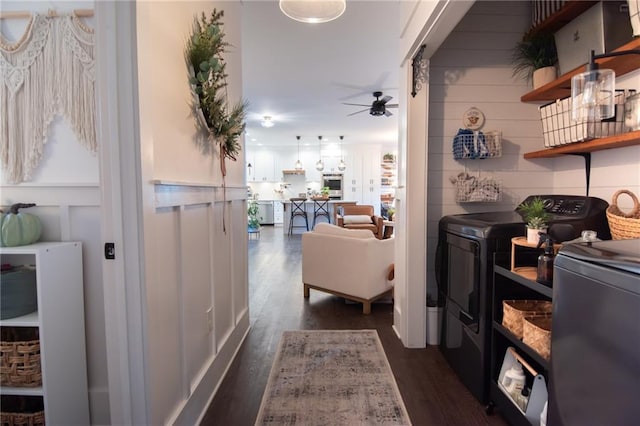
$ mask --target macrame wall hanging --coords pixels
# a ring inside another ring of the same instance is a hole
[[[57,113],[61,114],[69,123],[80,143],[93,153],[97,150],[95,130],[95,97],[94,80],[95,70],[93,30],[84,25],[75,13],[67,15],[43,15],[32,12],[25,32],[17,42],[9,43],[0,34],[0,69],[3,81],[0,85],[0,103],[7,108],[0,118],[0,160],[7,182],[14,183],[28,181],[41,160],[49,126]]]

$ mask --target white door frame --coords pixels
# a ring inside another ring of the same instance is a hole
[[[108,379],[111,424],[123,425],[148,424],[149,410],[145,362],[145,307],[142,289],[144,281],[142,229],[140,191],[140,154],[137,87],[136,1],[95,1],[96,32],[96,78],[97,132],[100,150],[101,206],[101,224],[102,242],[115,242],[115,260],[103,260],[103,282]]]
[[[428,125],[429,93],[428,71],[426,80],[415,98],[410,97],[412,82],[412,59],[421,45],[426,45],[423,58],[428,61],[473,4],[474,0],[465,1],[451,0],[440,0],[436,3],[425,1],[417,1],[403,33],[416,35],[403,55],[400,73],[400,104],[404,107],[400,110],[398,187],[395,195],[398,206],[396,224],[396,272],[394,314],[394,329],[405,346],[411,348],[421,348],[426,346],[427,234]]]

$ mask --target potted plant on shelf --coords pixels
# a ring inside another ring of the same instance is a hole
[[[527,81],[532,81],[534,90],[556,79],[557,76],[556,65],[558,61],[557,52],[553,34],[547,33],[535,33],[533,34],[526,34],[515,46],[512,53],[513,76],[517,76]]]
[[[539,197],[534,197],[532,200],[521,203],[517,209],[521,214],[526,223],[527,231],[527,242],[531,244],[538,244],[540,238],[539,233],[547,233],[547,222],[551,219],[551,215],[546,212],[544,200]]]
[[[394,221],[395,209],[394,207],[390,207],[388,208],[387,209],[387,216],[389,221]]]
[[[260,219],[261,219],[258,215],[258,205],[256,201],[250,201],[248,207],[247,213],[248,217],[248,232],[254,232],[260,229]]]

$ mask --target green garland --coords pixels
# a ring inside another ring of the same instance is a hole
[[[194,18],[193,29],[185,50],[185,58],[190,68],[190,81],[193,91],[197,95],[192,106],[196,112],[200,109],[205,124],[211,136],[210,140],[212,144],[218,144],[220,148],[221,169],[224,177],[226,170],[224,163],[225,157],[235,161],[241,149],[239,139],[245,128],[245,110],[246,104],[242,102],[237,104],[228,112],[229,108],[227,98],[226,65],[223,58],[223,54],[230,45],[224,39],[223,24],[221,20],[225,12],[214,9],[209,18],[203,12],[200,18]]]

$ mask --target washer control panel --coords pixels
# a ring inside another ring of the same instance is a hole
[[[587,217],[604,212],[609,205],[605,201],[594,197],[565,195],[533,195],[526,198],[523,202],[530,201],[536,197],[540,198],[544,201],[545,209],[548,213],[554,215],[556,219],[565,218],[572,218]]]

